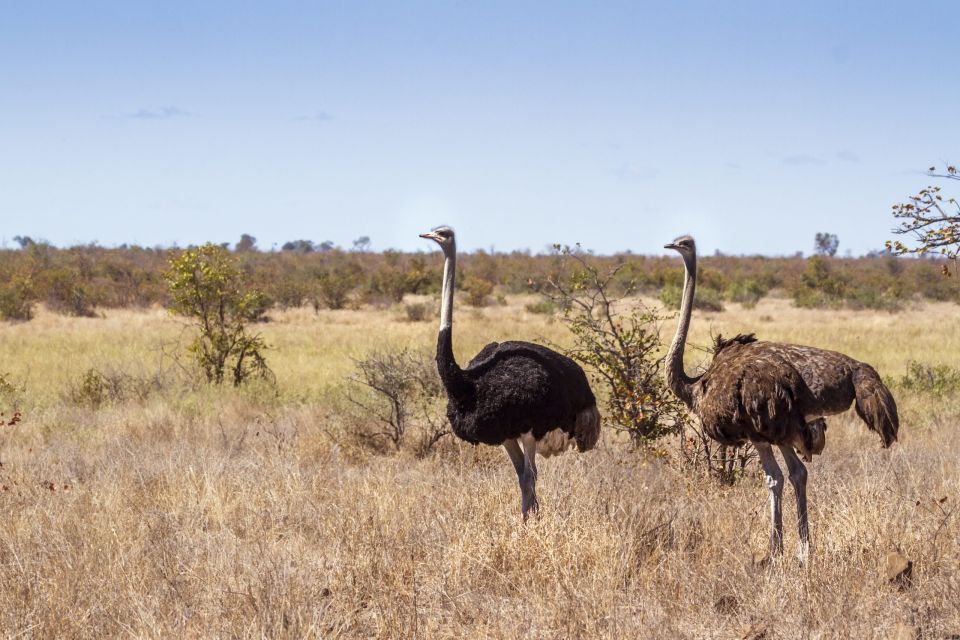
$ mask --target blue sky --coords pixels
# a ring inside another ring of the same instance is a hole
[[[663,243],[681,233],[692,232],[705,252],[785,254],[811,251],[815,232],[832,231],[856,255],[881,246],[893,224],[889,207],[928,183],[922,169],[960,156],[960,84],[955,79],[960,2],[362,2],[0,2],[0,242],[24,234],[62,245],[87,242],[162,245],[237,240],[242,232],[256,236],[262,249],[297,237],[348,245],[358,236],[371,236],[374,248],[430,249],[416,234],[441,222],[456,226],[460,248],[541,249],[552,242],[579,243],[601,252],[661,253]]]

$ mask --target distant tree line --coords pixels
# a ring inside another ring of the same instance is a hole
[[[860,258],[834,258],[838,242],[834,234],[817,234],[815,255],[810,258],[712,255],[701,258],[698,293],[699,305],[720,311],[725,303],[753,304],[768,295],[788,296],[799,306],[893,309],[912,299],[959,301],[957,282],[942,275],[948,272],[944,258],[898,259],[888,249]],[[182,253],[182,249],[127,246],[108,248],[92,245],[61,248],[24,236],[17,236],[17,248],[0,250],[0,319],[29,320],[38,303],[55,312],[77,316],[95,316],[97,308],[172,306],[171,292],[161,276],[172,258]],[[337,309],[367,305],[385,306],[402,301],[406,294],[438,294],[442,262],[426,253],[372,252],[369,237],[358,238],[348,251],[329,243],[298,240],[285,243],[280,251],[258,251],[255,237],[245,234],[231,249],[250,284],[263,294],[266,308],[307,307]],[[499,295],[538,292],[563,266],[557,255],[526,252],[490,253],[481,250],[463,254],[457,265],[466,303],[478,306],[494,302]],[[678,306],[683,274],[679,262],[674,258],[620,254],[589,257],[599,267],[619,266],[611,288],[660,297],[669,306]]]

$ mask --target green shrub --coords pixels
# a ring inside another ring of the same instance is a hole
[[[739,303],[745,308],[754,308],[761,298],[767,295],[768,289],[760,283],[754,280],[739,280],[730,284],[726,290],[725,297],[728,301]]]
[[[718,312],[723,311],[722,299],[720,295],[716,290],[706,287],[697,287],[694,301],[693,308],[699,310]],[[675,310],[680,308],[682,301],[682,288],[672,285],[665,285],[661,291],[659,298],[666,308]]]
[[[466,301],[469,306],[476,307],[486,307],[489,303],[491,294],[493,293],[493,284],[486,280],[474,277],[468,277],[465,281],[462,288],[467,293]]]
[[[68,390],[67,397],[74,404],[91,408],[95,410],[106,404],[117,404],[133,400],[143,401],[164,386],[162,376],[136,376],[120,371],[88,368]]]
[[[302,272],[297,271],[285,274],[275,283],[272,289],[272,296],[281,309],[299,308],[309,299],[311,292],[311,283]]]
[[[413,322],[419,322],[428,320],[431,315],[431,306],[426,303],[409,303],[404,306],[404,308],[407,320]]]
[[[792,293],[795,305],[799,307],[811,308],[834,307],[842,305],[845,299],[847,286],[845,279],[840,275],[834,272],[827,259],[821,256],[813,256],[807,260],[807,265]]]
[[[336,310],[344,308],[349,301],[351,295],[358,286],[362,276],[362,269],[356,263],[346,263],[320,271],[317,275],[317,300],[328,308]]]
[[[79,317],[95,317],[94,304],[90,293],[79,272],[74,270],[56,269],[46,273],[46,293],[45,302],[48,308],[58,313]]]
[[[26,388],[22,383],[15,382],[8,374],[0,372],[0,427],[7,427],[14,426],[22,420],[21,406]]]
[[[0,285],[0,319],[14,321],[26,321],[32,319],[34,302],[36,298],[35,292],[30,278],[25,276],[16,275],[8,282]]]
[[[556,311],[556,305],[551,299],[545,299],[532,303],[525,304],[525,309],[528,313],[550,315]]]
[[[271,374],[262,353],[268,348],[261,336],[248,334],[248,323],[262,320],[266,311],[264,295],[258,291],[249,289],[236,259],[220,246],[209,243],[198,248],[185,251],[170,260],[170,269],[164,274],[170,288],[173,311],[191,319],[199,333],[188,348],[210,383],[220,384],[228,374],[237,387],[253,374],[264,378]]]
[[[940,396],[948,394],[954,394],[960,390],[960,369],[945,364],[937,365],[931,365],[915,361],[911,361],[908,365],[907,373],[897,381],[899,386],[904,390],[928,393]]]

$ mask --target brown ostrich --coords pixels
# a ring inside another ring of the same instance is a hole
[[[705,373],[692,378],[683,371],[683,352],[690,323],[696,283],[696,246],[692,237],[683,235],[664,247],[681,253],[686,273],[678,328],[666,360],[666,380],[671,389],[701,420],[704,430],[710,437],[724,445],[740,445],[750,441],[757,451],[769,491],[771,504],[771,556],[783,555],[781,498],[783,486],[783,475],[771,447],[776,446],[783,455],[796,496],[802,559],[809,552],[809,532],[806,492],[807,471],[797,452],[808,462],[824,449],[826,424],[823,417],[844,412],[853,404],[859,417],[882,438],[883,446],[888,447],[896,440],[899,424],[896,402],[872,366],[837,352],[798,345],[759,341],[752,335],[740,335],[728,340],[717,337],[712,362]]]
[[[571,359],[546,347],[528,342],[512,341],[488,344],[462,369],[455,360],[452,347],[452,327],[456,264],[456,246],[454,231],[448,227],[439,227],[420,235],[437,243],[445,254],[440,325],[436,357],[439,374],[448,396],[447,414],[455,435],[472,444],[503,445],[515,467],[521,490],[521,510],[523,518],[539,508],[535,488],[537,473],[535,457],[538,452],[545,457],[561,452],[574,445],[580,452],[592,449],[597,442],[600,430],[600,417],[594,396],[582,368]]]

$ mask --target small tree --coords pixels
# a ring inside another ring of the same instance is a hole
[[[235,249],[239,252],[255,251],[257,239],[254,236],[244,233],[236,244]]]
[[[892,211],[894,218],[900,222],[899,226],[892,231],[896,234],[912,236],[917,245],[909,246],[897,240],[886,241],[886,247],[897,255],[936,253],[955,261],[960,253],[960,203],[954,198],[943,199],[940,186],[928,186],[904,203],[895,204]],[[960,173],[955,166],[948,165],[943,173],[936,173],[936,167],[928,168],[928,176],[935,178],[960,181]]]
[[[344,262],[317,272],[316,279],[316,296],[314,304],[315,311],[322,305],[335,310],[344,308],[349,301],[351,295],[359,285],[362,275],[362,268],[354,262]]]
[[[679,401],[667,388],[661,372],[663,359],[659,325],[665,317],[634,299],[627,299],[634,289],[630,282],[622,293],[614,296],[612,287],[622,263],[603,273],[589,262],[580,250],[556,245],[559,261],[555,271],[542,291],[561,312],[561,320],[573,334],[575,345],[562,351],[585,366],[606,391],[604,416],[614,428],[627,432],[636,444],[645,443],[680,429],[686,413]]]
[[[30,236],[24,236],[16,235],[13,239],[20,247],[22,249],[26,249],[36,243]]]
[[[829,233],[822,233],[818,232],[815,236],[815,246],[814,244],[815,253],[820,256],[833,257],[838,250],[839,242],[837,235]]]
[[[371,240],[369,236],[361,236],[353,241],[353,251],[358,252],[368,252],[371,247]]]
[[[164,275],[170,290],[172,311],[190,318],[199,331],[197,337],[188,347],[209,382],[220,385],[228,375],[237,387],[252,375],[263,377],[271,375],[263,353],[268,347],[260,335],[249,335],[247,324],[262,319],[265,312],[264,297],[259,291],[248,289],[236,259],[220,246],[209,243],[198,248],[187,250],[171,258],[169,268]]]

